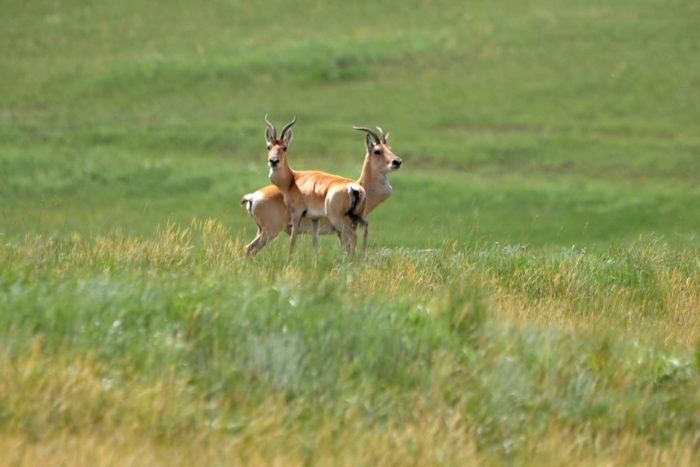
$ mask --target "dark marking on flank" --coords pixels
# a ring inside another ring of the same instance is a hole
[[[361,193],[357,190],[353,188],[350,189],[350,190],[352,198],[352,203],[349,209],[345,214],[346,216],[350,216],[352,219],[355,214],[355,210],[362,200],[362,198]]]

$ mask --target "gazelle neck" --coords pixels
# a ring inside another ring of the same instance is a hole
[[[378,205],[389,197],[392,192],[392,188],[385,173],[382,173],[372,167],[370,154],[366,154],[362,170],[358,183],[365,189],[367,198],[367,204],[366,213],[370,212]]]
[[[270,181],[275,185],[283,192],[288,191],[294,180],[294,174],[285,157],[276,168],[270,167],[269,176]]]

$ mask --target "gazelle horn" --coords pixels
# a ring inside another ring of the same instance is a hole
[[[266,124],[268,128],[268,134],[272,134],[272,139],[276,139],[276,130],[273,124],[269,121],[268,116],[268,114],[266,114],[264,119]]]
[[[284,139],[285,135],[286,132],[295,124],[296,120],[296,115],[292,120],[283,127],[281,131],[280,139]]]
[[[370,128],[364,127],[359,127],[353,126],[353,129],[366,132],[367,133],[371,135],[374,140],[374,144],[379,144],[381,140],[379,136],[372,130]]]

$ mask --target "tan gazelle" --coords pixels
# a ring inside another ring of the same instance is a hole
[[[318,250],[318,232],[321,219],[326,218],[332,227],[340,236],[341,244],[349,254],[354,254],[356,242],[356,229],[358,225],[364,229],[364,244],[366,248],[368,225],[363,215],[366,195],[364,188],[351,179],[318,171],[296,171],[291,169],[288,161],[287,150],[292,138],[291,126],[296,122],[296,118],[284,126],[278,138],[274,127],[265,115],[265,121],[267,125],[266,136],[268,154],[269,178],[282,194],[285,205],[289,213],[291,224],[289,255],[293,253],[297,235],[303,218],[308,218],[311,222],[312,241],[316,254]]]
[[[363,217],[365,217],[392,194],[392,188],[387,177],[388,173],[398,170],[402,164],[401,158],[397,156],[387,142],[389,135],[384,133],[382,129],[378,127],[379,135],[369,128],[359,127],[352,128],[366,132],[365,142],[367,151],[365,155],[361,174],[357,183],[365,189],[366,197],[364,206]],[[258,228],[256,237],[246,247],[246,254],[254,254],[277,236],[283,229],[291,233],[291,217],[285,205],[282,192],[274,185],[270,185],[243,196],[241,202],[255,222]],[[328,219],[324,218],[320,220],[319,234],[329,234],[335,232]],[[310,219],[304,217],[299,229],[299,233],[308,233],[313,231],[313,225]]]

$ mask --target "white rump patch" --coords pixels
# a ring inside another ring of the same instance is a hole
[[[246,201],[246,207],[249,215],[253,216],[253,212],[255,208],[260,201],[263,197],[263,193],[258,191],[244,195],[243,199]]]

